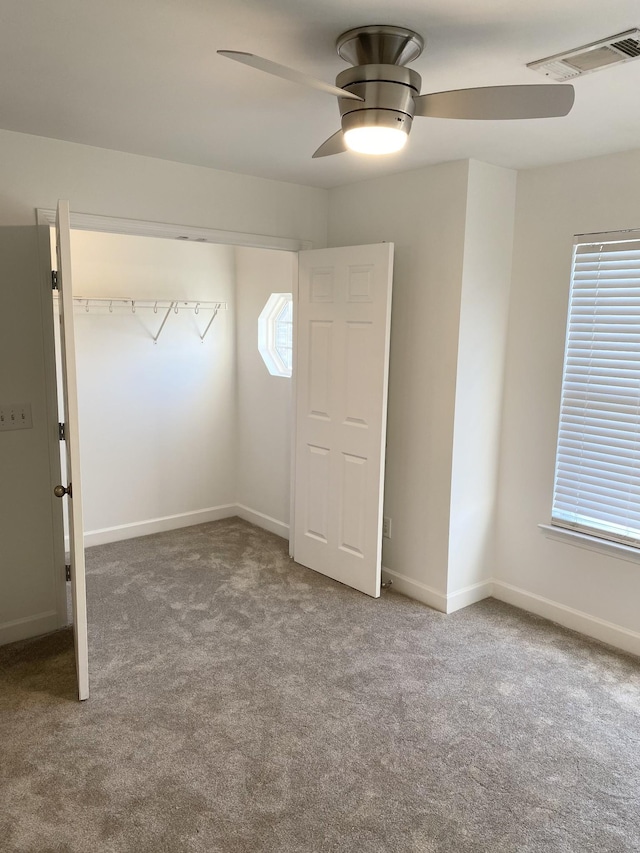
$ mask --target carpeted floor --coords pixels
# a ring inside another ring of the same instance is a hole
[[[0,850],[4,853],[187,853],[609,853],[640,851],[640,662],[491,599],[447,617],[389,591],[377,602],[288,561],[285,541],[235,519],[90,549],[87,553],[92,694],[88,703],[75,703],[72,640],[69,631],[0,649]]]

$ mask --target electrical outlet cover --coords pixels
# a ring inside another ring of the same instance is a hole
[[[33,427],[32,418],[31,405],[28,403],[14,403],[10,404],[0,404],[0,431],[6,431],[22,429],[29,429]]]

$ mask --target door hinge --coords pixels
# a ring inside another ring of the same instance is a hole
[[[71,581],[71,566],[67,564],[66,566],[65,564],[65,573],[66,581]]]
[[[54,270],[51,271],[51,276],[52,290],[59,290],[58,277],[58,272]]]
[[[66,439],[66,425],[63,423],[58,422],[58,428],[59,440],[61,441],[65,441]]]

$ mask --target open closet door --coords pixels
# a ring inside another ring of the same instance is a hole
[[[84,542],[81,494],[77,391],[71,265],[69,202],[59,200],[56,221],[57,279],[59,294],[62,385],[63,389],[65,419],[64,434],[66,449],[67,486],[60,484],[54,490],[57,497],[67,497],[69,537],[70,566],[76,665],[79,700],[87,699],[89,694],[88,667],[88,648]]]
[[[393,256],[393,243],[300,252],[296,363],[295,493],[293,512],[293,557],[297,562],[372,596],[380,595],[383,497]]]

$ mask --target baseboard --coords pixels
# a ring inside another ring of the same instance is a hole
[[[395,571],[382,567],[382,580],[392,580],[394,590],[444,613],[450,614],[458,610],[489,597],[495,598],[629,653],[640,656],[640,633],[630,630],[496,579],[490,579],[446,595],[440,593],[424,584],[407,577]]]
[[[501,581],[492,580],[492,597],[550,620],[571,629],[630,653],[640,656],[640,634],[586,613],[569,607]]]
[[[394,589],[402,594],[426,604],[431,607],[444,613],[449,614],[492,595],[492,580],[487,580],[445,595],[422,583],[382,566],[382,574],[383,580],[392,580]]]
[[[286,523],[246,506],[241,504],[235,504],[235,514],[242,519],[271,532],[288,540],[290,535],[290,526]]]
[[[394,590],[444,613],[447,613],[447,596],[424,584],[407,577],[395,571],[388,569],[382,566],[382,576],[383,582],[392,581]]]
[[[213,521],[219,520],[236,516],[287,539],[289,538],[289,525],[244,505],[233,503],[195,511],[85,532],[84,539],[85,547],[105,544]]]
[[[156,533],[223,519],[239,515],[237,504],[228,504],[184,513],[85,532],[84,539],[85,547],[106,544]]]
[[[0,624],[0,645],[2,645],[46,634],[56,630],[60,627],[58,613],[54,610]]]
[[[446,613],[449,614],[475,603],[479,601],[492,596],[493,590],[493,584],[492,580],[486,580],[467,587],[463,588],[452,593],[447,594],[446,599]]]

